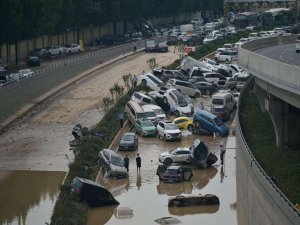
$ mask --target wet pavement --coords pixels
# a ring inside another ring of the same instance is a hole
[[[58,195],[59,188],[65,176],[66,172],[48,172],[26,171],[4,171],[0,170],[0,225],[7,225],[38,225],[50,223],[51,213]]]
[[[113,224],[156,224],[154,220],[163,217],[174,217],[180,220],[182,224],[208,224],[212,225],[229,224],[233,225],[237,223],[237,218],[235,206],[236,204],[235,153],[234,138],[230,138],[229,147],[225,155],[225,164],[222,168],[219,161],[213,166],[204,170],[191,166],[193,173],[192,181],[173,184],[168,184],[161,182],[155,172],[159,164],[158,159],[159,154],[165,151],[181,146],[185,147],[190,146],[193,141],[198,138],[205,142],[209,148],[209,151],[215,153],[219,158],[219,146],[220,142],[226,142],[226,138],[215,138],[211,136],[206,136],[192,135],[188,131],[184,131],[184,138],[179,142],[165,142],[161,139],[153,138],[139,137],[139,147],[137,151],[124,151],[118,153],[124,157],[127,153],[130,159],[129,178],[118,180],[104,178],[100,176],[98,182],[106,186],[120,203],[118,206],[106,207],[91,209],[89,213],[88,225]],[[220,205],[210,206],[198,206],[179,208],[168,207],[168,199],[170,196],[185,195],[198,195],[213,194],[219,197],[220,201]],[[114,214],[114,209],[118,207],[130,207],[133,211],[133,216],[129,218],[121,218]],[[142,167],[139,176],[136,170],[135,157],[138,151],[142,159]]]

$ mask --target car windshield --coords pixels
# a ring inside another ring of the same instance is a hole
[[[145,118],[145,114],[143,113],[137,113],[136,116],[137,114],[137,119],[141,119]]]
[[[144,121],[141,122],[142,126],[147,127],[154,126],[152,122],[150,121],[146,121],[148,120]]]
[[[157,109],[153,109],[154,113],[157,115],[165,114],[163,113],[165,112],[161,109],[159,108]]]
[[[178,129],[176,125],[171,123],[167,124],[165,126],[166,131],[167,130],[177,130]]]
[[[122,138],[123,141],[133,141],[134,140],[134,136],[132,135],[124,135]]]
[[[215,122],[217,126],[220,126],[224,124],[224,123],[219,117],[215,117],[217,118],[214,118],[214,122]]]
[[[149,112],[145,112],[145,116],[146,118],[151,117],[156,117],[155,113],[153,112],[155,111],[147,111]]]
[[[155,41],[147,41],[147,45],[155,45]]]
[[[123,167],[124,165],[122,158],[114,156],[112,156],[111,159],[111,164],[114,164],[112,165]]]
[[[223,105],[224,103],[223,99],[213,99],[212,102],[212,104],[217,105]]]

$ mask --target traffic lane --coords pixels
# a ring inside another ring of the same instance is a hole
[[[293,44],[284,44],[272,46],[256,50],[255,53],[262,55],[280,62],[285,63],[296,66],[300,67],[300,54],[298,53],[296,53],[295,43],[291,43]]]
[[[168,216],[177,217],[181,220],[182,224],[197,224],[197,221],[206,221],[207,224],[221,224],[225,219],[228,224],[237,224],[236,218],[236,212],[234,207],[236,200],[235,161],[235,150],[228,150],[225,155],[225,164],[222,168],[219,161],[212,167],[202,170],[190,165],[184,165],[192,168],[193,174],[192,181],[173,184],[163,183],[155,173],[159,164],[158,159],[160,153],[179,147],[189,147],[195,139],[199,138],[206,143],[210,151],[215,153],[219,159],[219,142],[226,142],[227,138],[194,135],[187,131],[183,131],[184,138],[180,141],[166,142],[164,140],[153,137],[139,137],[139,146],[137,151],[121,151],[117,152],[124,158],[126,154],[130,157],[129,172],[129,178],[119,180],[111,179],[101,179],[97,181],[110,190],[115,197],[120,203],[119,207],[130,207],[133,211],[133,217],[122,221],[113,215],[113,211],[111,207],[103,207],[89,210],[88,225],[104,224],[152,224],[155,219]],[[178,208],[171,208],[166,205],[170,196],[187,195],[210,194],[218,195],[221,205],[213,206],[190,207]],[[140,153],[142,160],[142,165],[140,174],[137,173],[135,159],[137,153]]]

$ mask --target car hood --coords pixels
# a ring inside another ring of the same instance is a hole
[[[178,110],[179,108],[181,112],[184,113],[191,113],[191,108],[189,106],[183,107],[179,107],[178,105]]]
[[[182,132],[178,129],[174,129],[176,130],[165,130],[166,133],[171,134],[180,133]]]
[[[134,143],[134,141],[129,141],[121,140],[120,143],[120,145],[133,145]]]
[[[156,129],[156,127],[154,126],[150,126],[146,127],[142,127],[142,130],[149,131],[157,130]]]

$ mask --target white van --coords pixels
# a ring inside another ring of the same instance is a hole
[[[227,92],[219,92],[213,95],[212,96],[211,105],[212,109],[214,106],[220,106],[224,107],[230,112],[232,112],[236,105],[236,102],[232,94],[233,93]]]
[[[143,105],[143,107],[144,111],[148,109],[149,109],[153,110],[156,116],[156,120],[159,121],[165,120],[166,118],[166,116],[164,112],[161,107],[158,106],[153,104],[145,104],[147,105]]]
[[[150,120],[152,123],[157,124],[156,115],[154,111],[150,108],[146,107],[143,105],[141,106],[144,112],[145,119]]]
[[[131,98],[131,100],[136,101],[137,103],[142,105],[147,104],[154,104],[155,102],[152,98],[140,92],[134,92]]]
[[[129,100],[125,106],[125,110],[124,111],[126,112],[128,120],[131,122],[129,123],[135,124],[136,120],[140,119],[144,119],[145,118],[145,114],[143,109],[142,108],[137,102],[130,100],[130,102]]]

